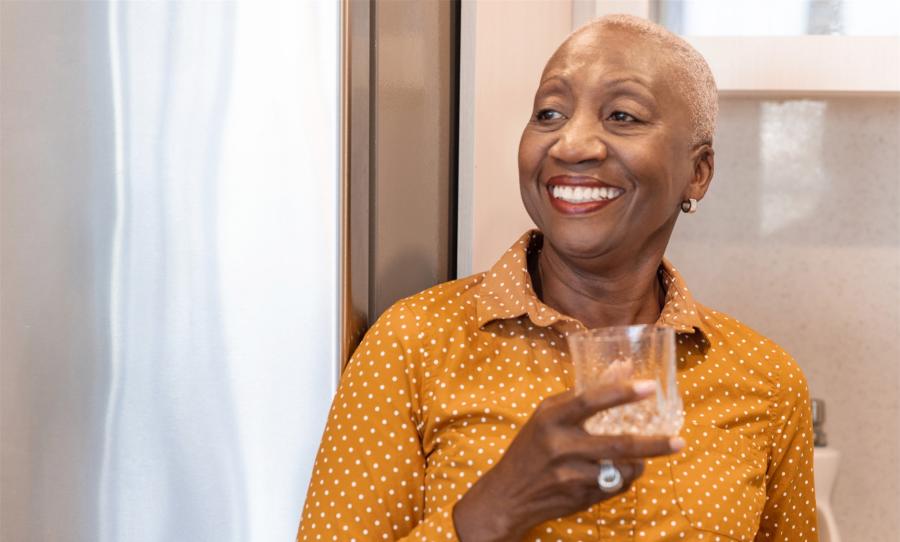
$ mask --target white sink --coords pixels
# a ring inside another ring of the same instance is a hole
[[[830,501],[840,461],[840,451],[827,447],[816,447],[814,451],[814,471],[818,516],[819,542],[840,542],[840,537],[832,510]]]

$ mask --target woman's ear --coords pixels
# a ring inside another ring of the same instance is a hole
[[[693,158],[693,174],[690,182],[686,190],[685,199],[692,198],[699,201],[704,197],[712,180],[714,172],[714,151],[711,144],[700,144],[694,151]]]

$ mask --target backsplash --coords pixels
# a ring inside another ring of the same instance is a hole
[[[819,99],[787,99],[723,98],[716,142],[716,173],[709,192],[695,215],[681,217],[667,255],[684,274],[700,302],[731,314],[776,341],[795,357],[807,376],[812,395],[828,402],[828,443],[843,454],[832,502],[842,534],[849,540],[894,542],[900,521],[900,383],[900,99],[892,97],[843,97]]]

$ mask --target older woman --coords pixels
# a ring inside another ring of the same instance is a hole
[[[695,302],[682,278],[663,256],[679,212],[694,213],[714,174],[712,139],[717,108],[715,83],[703,58],[681,39],[649,21],[617,15],[597,20],[572,34],[547,62],[519,148],[520,189],[524,204],[539,230],[528,232],[512,246],[488,272],[443,284],[397,303],[376,322],[350,361],[332,406],[303,511],[298,540],[542,540],[817,540],[808,393],[802,372],[780,347],[733,319]],[[565,335],[579,329],[654,322],[677,330],[678,380],[687,415],[681,438],[594,436],[582,430],[581,423],[594,412],[644,397],[654,389],[652,383],[638,381],[575,394]],[[611,486],[597,484],[601,463],[612,460],[624,483]]]

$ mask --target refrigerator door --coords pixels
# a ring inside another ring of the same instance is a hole
[[[2,377],[2,463],[0,539],[28,541],[290,540],[295,534],[310,471],[336,381],[338,367],[339,157],[340,4],[336,2],[228,3],[4,2],[2,8]]]

